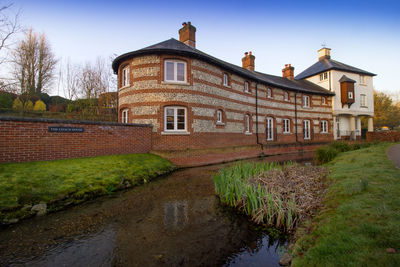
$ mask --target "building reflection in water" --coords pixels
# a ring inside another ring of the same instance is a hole
[[[183,201],[172,201],[164,203],[164,227],[168,229],[169,230],[177,230],[181,229],[185,226],[188,221],[188,204],[186,200],[181,200]]]

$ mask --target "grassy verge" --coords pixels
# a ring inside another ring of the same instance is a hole
[[[326,146],[321,147],[316,150],[314,159],[317,164],[323,164],[328,162],[334,159],[339,153],[344,152],[355,150],[368,147],[376,143],[370,143],[366,142],[350,144],[346,142],[336,141]]]
[[[280,229],[289,232],[293,230],[298,223],[307,216],[311,215],[316,206],[320,201],[325,188],[324,183],[324,179],[327,173],[325,169],[312,166],[307,167],[296,164],[287,164],[281,165],[274,163],[245,163],[241,162],[228,168],[223,168],[214,176],[214,180],[216,193],[220,196],[221,202],[236,208],[240,211],[250,216],[257,223]]]
[[[294,257],[292,262],[293,266],[400,266],[400,178],[400,174],[386,155],[386,150],[391,144],[384,143],[355,151],[343,153],[326,165],[332,171],[327,180],[331,183],[326,196],[324,206],[319,215],[298,229],[296,235],[299,236],[292,253]],[[397,253],[392,253],[394,248]]]
[[[101,195],[110,194],[114,191],[140,184],[145,183],[158,176],[172,171],[174,167],[169,161],[153,154],[131,154],[127,155],[116,155],[87,158],[21,163],[12,163],[0,164],[0,222],[6,223],[16,219],[33,216],[35,212],[30,208],[38,203],[46,204],[46,212],[58,209],[72,204],[76,204]]]

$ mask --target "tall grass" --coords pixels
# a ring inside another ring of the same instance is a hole
[[[294,195],[286,196],[276,193],[273,189],[256,182],[254,178],[268,171],[276,169],[284,169],[289,164],[280,165],[276,163],[269,163],[265,162],[255,163],[249,163],[241,162],[228,168],[223,168],[214,176],[214,180],[216,193],[220,196],[221,202],[239,209],[239,210],[252,217],[255,222],[265,224],[288,231],[292,230],[295,226],[298,210],[295,203]]]

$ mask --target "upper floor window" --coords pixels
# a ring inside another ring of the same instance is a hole
[[[327,80],[328,78],[328,72],[323,72],[325,73],[321,73],[319,77],[320,81]]]
[[[322,120],[321,123],[321,133],[328,133],[328,122],[326,120]]]
[[[247,93],[249,93],[249,82],[246,81],[244,84],[244,91]]]
[[[186,131],[186,121],[187,123],[186,114],[186,109],[185,107],[173,106],[169,106],[164,108],[164,130],[167,131]]]
[[[165,60],[165,68],[164,66],[165,71],[164,80],[168,82],[182,82],[182,83],[186,82],[186,62],[174,60]]]
[[[130,84],[130,73],[129,69],[130,71],[129,65],[125,67],[124,67],[122,71],[122,87],[127,86]]]
[[[366,96],[365,94],[361,94],[360,97],[360,106],[363,107],[367,107],[367,103]]]
[[[267,98],[272,98],[272,89],[271,88],[267,88]]]
[[[283,119],[283,133],[290,133],[290,120],[288,119]]]
[[[327,101],[326,97],[323,96],[322,99],[322,105],[327,105]]]
[[[245,116],[245,131],[246,133],[250,133],[250,117],[247,113]]]
[[[225,72],[223,75],[223,84],[224,86],[228,86],[228,76]]]
[[[307,107],[306,108],[310,107],[310,97],[306,95],[303,95],[303,107]]]
[[[353,92],[349,91],[351,92],[348,92],[348,99],[353,99]]]
[[[129,115],[128,110],[129,109],[124,109],[123,111],[122,109],[121,116],[121,122],[123,123],[127,123],[129,122],[128,113]]]
[[[365,84],[365,76],[364,75],[360,75],[360,84]]]
[[[284,101],[289,101],[289,93],[285,91],[284,94]]]
[[[222,110],[217,110],[217,123],[223,123],[223,121]]]

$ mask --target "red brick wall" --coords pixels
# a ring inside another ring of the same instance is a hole
[[[74,158],[116,154],[142,153],[146,153],[151,150],[152,134],[152,127],[149,125],[124,125],[116,123],[86,122],[74,122],[62,120],[39,119],[17,118],[0,118],[0,162],[18,162]],[[71,133],[49,132],[48,126],[79,127],[85,128],[83,133]]]
[[[383,141],[396,142],[400,141],[400,132],[394,132],[388,131],[386,132],[367,132],[366,135],[366,141],[370,142],[373,141]]]

